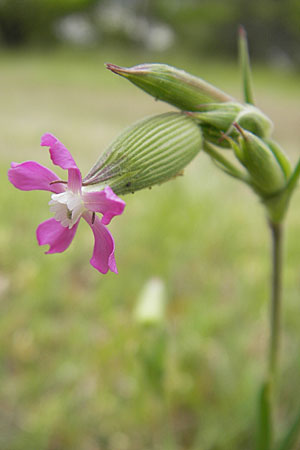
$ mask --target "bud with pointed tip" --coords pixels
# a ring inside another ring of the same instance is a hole
[[[271,195],[279,191],[285,187],[286,183],[286,177],[284,172],[276,157],[264,141],[249,131],[242,129],[237,125],[234,125],[237,127],[241,134],[239,138],[240,151],[239,159],[247,169],[252,181],[254,187],[262,196]]]
[[[182,110],[191,111],[200,111],[203,104],[221,102],[228,102],[232,100],[230,96],[203,80],[184,71],[165,64],[151,63],[153,64],[143,64],[127,68],[107,63],[106,67],[113,72],[126,78],[134,84],[155,98],[169,103]]]
[[[198,153],[202,147],[202,138],[201,129],[192,118],[182,113],[171,112],[150,117],[140,121],[125,130],[111,145],[95,164],[83,180],[83,185],[92,187],[109,185],[116,194],[120,195],[136,191],[166,181],[179,174],[185,167]]]

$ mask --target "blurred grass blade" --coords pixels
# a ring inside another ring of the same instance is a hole
[[[271,450],[272,436],[271,410],[270,386],[268,382],[264,382],[261,388],[259,395],[259,400],[258,423],[258,428],[257,445],[256,450]]]
[[[276,449],[277,450],[297,450],[296,444],[297,444],[299,436],[300,436],[300,411],[299,411],[294,422],[293,422],[291,426],[288,430],[282,441]]]
[[[244,102],[254,105],[254,100],[252,84],[252,77],[251,73],[250,60],[248,48],[247,35],[245,29],[240,25],[239,32],[239,55],[240,63],[242,71],[243,86],[244,94]]]

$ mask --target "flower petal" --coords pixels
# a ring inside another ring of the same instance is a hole
[[[67,149],[55,136],[50,133],[47,133],[42,136],[41,141],[41,146],[49,146],[50,156],[53,163],[54,164],[59,166],[63,169],[77,169],[77,166],[71,154]]]
[[[21,190],[27,191],[34,190],[43,190],[50,191],[56,193],[60,193],[64,191],[63,185],[58,183],[50,185],[50,183],[59,179],[57,175],[54,172],[34,161],[28,161],[21,163],[11,163],[11,169],[9,169],[8,174],[9,181],[17,188]]]
[[[68,248],[72,241],[76,232],[78,225],[79,221],[70,229],[67,227],[63,227],[60,222],[56,221],[53,217],[41,223],[38,227],[36,231],[37,240],[39,245],[44,245],[48,244],[50,246],[48,251],[44,252],[47,254],[56,253],[60,253],[64,251]]]
[[[104,225],[109,224],[111,220],[114,216],[122,214],[124,210],[125,206],[125,202],[116,195],[111,188],[107,186],[104,190],[100,191],[84,192],[83,194],[83,198],[85,206],[88,210],[95,212],[99,212],[103,214],[101,221]]]
[[[72,191],[74,193],[80,193],[81,191],[82,182],[82,178],[80,170],[77,168],[73,168],[68,170],[68,189]]]
[[[98,217],[95,217],[94,223],[92,223],[92,214],[86,213],[83,216],[84,218],[90,226],[93,232],[95,240],[93,255],[90,261],[91,265],[99,271],[104,274],[110,270],[118,274],[114,255],[114,241],[112,236],[108,229],[103,225]]]

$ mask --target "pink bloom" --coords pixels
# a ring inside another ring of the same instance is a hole
[[[46,190],[52,192],[51,201],[49,202],[50,210],[54,214],[54,218],[49,219],[39,225],[36,232],[39,245],[49,244],[48,253],[59,253],[65,251],[71,243],[75,235],[80,219],[83,218],[90,226],[93,232],[95,241],[93,255],[89,263],[102,273],[107,273],[109,269],[117,274],[114,252],[114,241],[106,226],[114,216],[122,214],[126,203],[116,195],[108,185],[102,190],[92,190],[92,186],[83,186],[81,173],[69,151],[56,137],[49,133],[42,136],[41,145],[49,147],[50,156],[53,163],[68,171],[68,182],[62,181],[54,172],[34,161],[28,161],[21,163],[12,163],[8,175],[9,180],[16,188],[27,191],[32,190]],[[95,213],[102,213],[101,220]]]

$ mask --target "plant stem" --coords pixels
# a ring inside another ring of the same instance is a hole
[[[283,243],[283,226],[279,223],[270,223],[271,234],[272,238],[272,267],[271,290],[270,321],[270,332],[269,355],[268,375],[269,381],[273,384],[276,379],[277,374],[279,350],[280,338],[281,309],[282,289],[282,277],[283,259],[282,255]]]
[[[272,249],[272,266],[270,316],[270,335],[267,374],[266,380],[262,387],[260,406],[260,417],[259,421],[260,425],[258,450],[272,450],[274,442],[274,410],[278,364],[280,337],[281,307],[282,287],[282,276],[283,260],[282,255],[283,231],[282,224],[278,223],[270,222]]]

